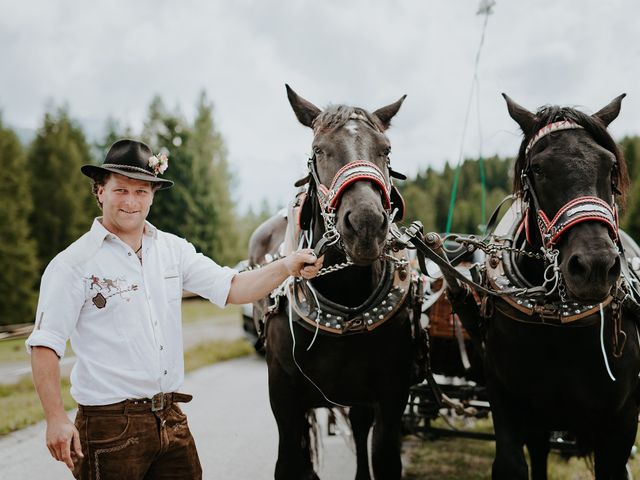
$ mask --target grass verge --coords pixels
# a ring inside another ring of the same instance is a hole
[[[30,362],[30,358],[26,351],[25,344],[26,338],[17,338],[13,339],[0,341],[0,363],[25,362]],[[67,343],[65,357],[73,354],[68,341]]]
[[[15,384],[7,385],[0,385],[0,436],[7,434],[38,422],[44,418],[39,400],[31,379],[26,378]],[[185,368],[186,372],[211,364],[247,355],[254,351],[249,343],[242,339],[233,341],[213,341],[200,344],[190,349],[185,352]],[[76,404],[69,394],[70,383],[68,378],[62,378],[61,385],[65,408],[69,410],[75,408]]]
[[[405,480],[489,480],[491,476],[491,467],[495,451],[495,442],[469,439],[453,438],[444,438],[433,441],[423,440],[412,436],[405,439],[405,448],[409,462],[405,469]],[[590,480],[594,479],[590,466],[591,462],[583,458],[574,457],[567,459],[555,453],[551,453],[549,457],[548,471],[550,480]],[[630,460],[631,470],[635,479],[640,476],[640,455]],[[481,420],[471,429],[479,431],[492,431],[491,420]],[[434,424],[440,427],[444,427],[444,423],[439,420]],[[636,444],[640,444],[640,435],[636,440]]]
[[[239,339],[232,341],[216,341],[206,342],[195,346],[185,352],[185,371],[189,372],[204,366],[239,357],[251,354],[255,351],[251,345],[244,339]]]
[[[235,305],[231,305],[224,308],[219,307],[206,300],[198,297],[184,299],[182,303],[182,310],[183,324],[193,323],[203,321],[211,321],[221,323],[236,323],[240,321],[241,311],[240,306]],[[23,362],[28,362],[31,360],[26,352],[24,343],[27,338],[17,338],[13,339],[0,341],[0,363]],[[65,356],[71,355],[72,351],[67,343],[67,351]]]
[[[183,324],[187,324],[202,321],[211,321],[224,323],[227,322],[238,322],[241,315],[241,307],[237,305],[229,305],[223,308],[217,306],[206,300],[199,297],[182,299],[182,316]]]

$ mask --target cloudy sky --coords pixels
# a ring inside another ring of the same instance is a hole
[[[456,163],[460,155],[463,124],[472,83],[474,62],[482,31],[483,17],[476,15],[479,0],[370,0],[172,1],[164,0],[112,1],[0,0],[0,107],[5,122],[14,127],[34,129],[41,121],[46,105],[68,103],[72,116],[95,130],[109,115],[138,132],[152,96],[159,93],[169,108],[177,107],[191,119],[199,90],[204,89],[215,105],[215,117],[229,147],[229,159],[237,180],[235,196],[241,206],[258,205],[262,197],[282,204],[293,194],[292,182],[302,174],[311,141],[311,131],[298,124],[286,100],[284,83],[289,83],[297,92],[320,107],[342,102],[372,110],[409,95],[389,132],[395,169],[411,174],[428,166],[441,167],[445,161]],[[627,93],[620,118],[610,126],[615,137],[640,133],[640,3],[636,0],[498,0],[488,22],[478,73],[479,97],[474,99],[463,154],[471,156],[496,154],[513,155],[518,149],[519,131],[507,114],[500,92],[505,92],[531,110],[548,103],[578,106],[593,113],[623,91]]]

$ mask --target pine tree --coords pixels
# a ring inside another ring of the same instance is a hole
[[[220,132],[216,129],[213,116],[213,104],[209,101],[203,91],[198,99],[196,116],[188,144],[188,150],[192,153],[196,193],[204,209],[201,213],[205,215],[200,221],[214,223],[211,251],[212,256],[220,263],[228,264],[236,262],[245,255],[246,245],[239,244],[239,233],[236,226],[236,213],[231,196],[232,176],[229,170],[227,158],[227,150]]]
[[[64,249],[90,228],[93,217],[100,213],[91,193],[91,181],[80,172],[80,167],[84,164],[92,163],[90,148],[81,129],[70,117],[67,110],[63,108],[45,114],[43,123],[31,145],[28,156],[31,176],[31,189],[34,209],[29,218],[33,236],[37,243],[38,259],[42,270],[55,255]]]
[[[405,198],[407,209],[405,223],[417,219],[422,221],[426,230],[443,232],[446,225],[455,170],[447,162],[442,172],[429,168],[404,182],[399,187]],[[460,233],[481,233],[481,225],[482,220],[481,203],[482,188],[480,181],[478,160],[466,159],[462,165],[451,230]],[[511,191],[513,160],[492,157],[485,160],[486,184],[486,216],[488,217],[503,198]]]
[[[150,222],[160,229],[185,238],[194,244],[195,248],[206,255],[213,256],[213,241],[215,233],[215,209],[212,195],[202,187],[210,181],[211,174],[196,167],[193,151],[189,147],[193,133],[185,119],[178,113],[168,113],[159,97],[155,97],[150,105],[148,118],[144,129],[143,138],[152,148],[155,153],[164,152],[169,156],[169,167],[164,177],[174,181],[174,186],[168,190],[156,192],[153,206],[148,217]]]
[[[0,193],[0,266],[0,324],[26,323],[34,319],[36,300],[37,298],[35,288],[38,276],[38,263],[36,257],[36,244],[30,237],[28,218],[32,210],[31,192],[29,186],[29,172],[25,154],[14,132],[4,127],[0,118]]]
[[[180,114],[167,112],[160,97],[155,97],[149,107],[148,117],[144,127],[143,138],[152,148],[154,152],[164,151],[169,153],[169,168],[164,176],[176,182],[172,189],[156,193],[149,220],[159,228],[186,238],[200,251],[222,264],[233,264],[246,255],[246,247],[239,242],[239,235],[236,225],[234,208],[230,192],[231,177],[228,167],[224,142],[214,123],[213,116],[213,106],[203,93],[199,98],[196,117],[191,127]]]
[[[145,127],[144,140],[151,146],[154,153],[165,152],[169,157],[169,166],[163,177],[174,181],[174,186],[170,189],[156,192],[148,220],[160,229],[186,238],[193,243],[197,250],[207,254],[209,250],[207,242],[202,240],[200,228],[195,221],[197,214],[197,200],[193,194],[193,160],[190,154],[182,145],[188,138],[190,133],[184,128],[185,122],[180,118],[166,112],[163,108],[156,110],[158,104],[154,101],[150,107],[150,120]],[[153,122],[153,126],[149,127],[149,122]],[[156,113],[161,115],[156,118]]]

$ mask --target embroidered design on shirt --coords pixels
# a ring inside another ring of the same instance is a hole
[[[127,301],[130,301],[130,296],[124,295],[125,293],[138,290],[138,286],[134,284],[126,286],[126,279],[123,277],[118,277],[115,279],[102,278],[102,280],[95,275],[90,275],[87,279],[90,283],[90,290],[95,290],[99,292],[91,298],[93,303],[99,310],[105,307],[107,303],[107,299],[115,295],[120,295],[120,297]]]

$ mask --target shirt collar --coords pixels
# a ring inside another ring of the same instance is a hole
[[[103,226],[102,221],[102,217],[96,217],[94,220],[89,233],[91,240],[100,245],[107,238],[114,239],[118,237],[109,231]],[[157,228],[147,221],[145,221],[145,225],[144,227],[143,234],[152,237],[153,239],[157,239],[158,233]]]
[[[146,221],[145,220],[145,225],[144,227],[143,234],[146,235],[150,236],[155,239],[158,237],[157,228],[153,226],[150,222]]]

